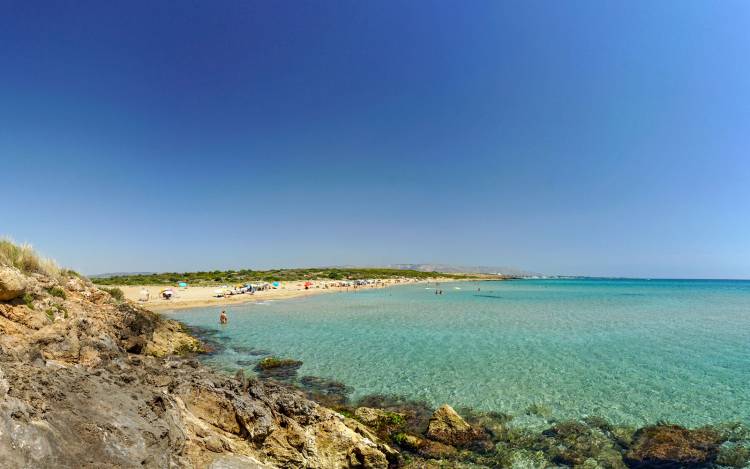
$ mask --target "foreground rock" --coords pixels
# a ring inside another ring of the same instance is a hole
[[[426,435],[429,439],[453,446],[465,446],[483,438],[482,432],[474,428],[469,424],[450,406],[446,404],[436,410],[429,422]]]
[[[25,289],[26,284],[24,276],[17,269],[10,267],[0,266],[0,301],[5,301],[12,300],[22,295]]]
[[[364,436],[346,425],[342,416],[307,399],[299,392],[281,384],[220,375],[189,358],[189,354],[201,350],[201,344],[186,333],[179,324],[127,303],[122,303],[79,277],[51,278],[29,274],[21,279],[29,301],[0,302],[0,459],[2,468],[86,468],[125,467],[169,468],[233,467],[384,468],[398,455],[371,435]]]
[[[629,467],[636,468],[656,467],[661,468],[692,468],[703,467],[715,460],[721,443],[721,436],[716,432],[709,429],[701,429],[691,430],[675,425],[657,425],[643,428],[635,432],[633,445],[625,455],[625,460]]]

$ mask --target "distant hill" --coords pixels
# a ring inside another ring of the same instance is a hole
[[[111,273],[105,273],[90,275],[86,276],[91,279],[103,278],[118,277],[124,276],[141,275],[150,275],[155,273],[153,272],[113,272]]]
[[[461,266],[445,264],[392,264],[385,267],[403,270],[412,270],[426,272],[457,273],[495,274],[511,276],[532,276],[537,274],[513,267],[503,266]]]

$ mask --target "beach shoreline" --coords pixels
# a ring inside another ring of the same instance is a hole
[[[336,293],[367,290],[377,288],[386,288],[402,285],[427,284],[455,282],[476,281],[482,280],[474,278],[459,279],[446,277],[430,279],[383,279],[374,284],[368,285],[341,287],[327,285],[325,281],[314,281],[312,286],[305,290],[303,281],[293,282],[283,282],[280,287],[257,291],[252,294],[242,294],[220,297],[215,297],[215,292],[220,286],[191,286],[187,288],[178,288],[171,285],[108,285],[107,288],[116,287],[123,291],[125,298],[155,312],[179,310],[201,307],[219,307],[251,303],[270,300],[283,300],[311,296],[328,293]],[[159,294],[162,289],[173,288],[174,296],[169,300],[162,299]],[[145,287],[149,292],[149,301],[140,301],[141,291]]]

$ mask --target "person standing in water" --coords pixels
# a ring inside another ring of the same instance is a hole
[[[228,322],[228,317],[225,311],[223,309],[220,314],[220,324],[227,324]]]

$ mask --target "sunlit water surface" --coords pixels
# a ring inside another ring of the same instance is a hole
[[[305,361],[298,376],[311,375],[335,379],[355,388],[353,398],[379,393],[404,395],[438,405],[443,403],[520,414],[531,404],[546,404],[558,419],[598,415],[617,423],[640,425],[662,420],[692,425],[738,420],[750,423],[750,281],[592,280],[525,280],[517,281],[442,284],[443,296],[421,284],[228,307],[229,326],[218,325],[218,308],[198,308],[169,314],[189,325],[218,331],[215,337],[225,348],[203,360],[227,372],[242,367],[249,371],[260,356],[249,352],[250,348]]]

